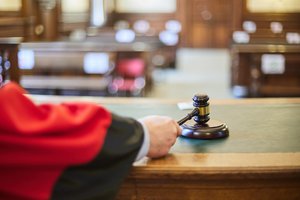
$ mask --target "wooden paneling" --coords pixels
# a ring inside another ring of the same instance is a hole
[[[204,48],[227,48],[231,43],[231,36],[233,31],[243,29],[242,25],[243,21],[249,20],[255,22],[257,26],[257,32],[250,35],[253,41],[261,41],[268,37],[284,39],[286,32],[296,32],[300,29],[300,25],[299,21],[300,13],[252,13],[247,10],[246,1],[242,0],[232,0],[225,3],[221,0],[177,0],[177,11],[173,13],[118,13],[114,11],[108,13],[107,24],[104,26],[112,28],[117,20],[127,20],[131,27],[136,20],[143,19],[149,21],[151,26],[151,30],[148,34],[157,34],[165,28],[165,22],[170,19],[178,19],[182,24],[182,31],[180,34],[180,42],[179,46],[183,47]],[[54,40],[62,36],[68,36],[73,30],[82,29],[87,31],[90,25],[89,18],[89,13],[74,13],[68,16],[72,18],[72,22],[67,20],[61,9],[61,1],[57,0],[56,7],[50,10],[43,10],[37,1],[31,0],[22,0],[22,11],[18,12],[4,12],[0,13],[0,36],[23,36],[28,40]],[[282,22],[284,29],[283,33],[279,34],[274,34],[270,32],[270,21]]]
[[[219,0],[193,0],[189,1],[188,5],[185,5],[185,9],[189,11],[185,13],[187,16],[183,19],[186,26],[184,26],[186,30],[182,36],[187,38],[185,44],[185,46],[197,48],[224,48],[228,47],[232,24],[232,14],[233,2],[229,1],[225,3]]]
[[[232,61],[231,74],[233,91],[234,95],[242,97],[260,97],[273,96],[277,97],[282,96],[300,96],[300,56],[299,58],[300,50],[299,45],[288,45],[252,44],[237,44],[232,46],[231,50],[232,54]],[[262,56],[266,54],[273,55],[281,55],[285,58],[284,67],[284,73],[267,74],[262,71]],[[243,90],[245,94],[239,94],[239,90]]]
[[[9,11],[1,10],[0,13],[0,37],[23,37],[24,33],[25,20],[22,15],[22,10]]]
[[[300,13],[273,13],[249,12],[247,8],[246,1],[237,0],[242,12],[237,13],[237,6],[234,10],[236,19],[232,31],[239,30],[243,30],[242,25],[244,21],[253,21],[256,25],[256,30],[254,33],[250,33],[250,37],[251,43],[282,43],[286,42],[285,36],[287,32],[296,32],[300,33]],[[283,31],[280,33],[272,33],[270,25],[271,22],[280,22],[283,26]]]
[[[287,42],[286,35],[287,33],[292,32],[300,34],[300,13],[281,13],[277,12],[273,13],[267,12],[250,12],[247,8],[246,1],[240,1],[241,10],[240,17],[235,23],[233,31],[239,30],[243,30],[243,21],[249,21],[254,22],[256,26],[256,31],[252,33],[249,33],[250,39],[248,43],[240,44],[236,44],[233,42],[231,46],[232,58],[232,71],[231,69],[233,91],[235,96],[261,97],[270,96],[274,96],[278,97],[283,96],[300,96],[300,72],[299,67],[300,61],[299,57],[300,53],[299,44],[291,44]],[[284,57],[284,72],[272,74],[264,73],[262,69],[262,58],[264,54],[281,55]],[[277,22],[281,23],[283,27],[282,32],[276,33],[272,32],[271,27],[271,22]]]
[[[23,18],[19,17],[13,17],[5,18],[0,17],[0,37],[23,37],[24,35],[24,28],[25,22]]]

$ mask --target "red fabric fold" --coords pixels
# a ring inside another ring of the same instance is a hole
[[[99,152],[104,142],[105,136],[108,128],[111,123],[111,114],[104,108],[92,103],[79,103],[45,104],[37,105],[24,95],[24,90],[14,83],[9,83],[0,89],[0,197],[10,197],[36,199],[47,199],[50,197],[52,188],[55,182],[64,169],[69,166],[83,164],[92,160]]]

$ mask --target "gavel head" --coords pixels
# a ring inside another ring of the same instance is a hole
[[[194,121],[199,124],[204,124],[210,120],[209,113],[210,115],[209,106],[209,101],[208,103],[209,97],[205,94],[195,94],[193,98],[193,105],[197,110],[198,108],[198,114],[194,116]]]

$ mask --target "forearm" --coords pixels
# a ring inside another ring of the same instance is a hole
[[[112,117],[112,123],[108,129],[104,144],[102,149],[94,160],[88,164],[74,167],[71,167],[64,171],[57,183],[53,193],[53,199],[91,199],[95,198],[102,199],[113,199],[125,177],[127,176],[132,166],[142,145],[144,137],[142,124],[133,119],[121,117],[113,114]]]

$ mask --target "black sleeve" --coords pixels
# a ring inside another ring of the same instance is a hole
[[[112,123],[108,130],[104,145],[100,153],[94,160],[89,163],[84,165],[67,168],[60,177],[53,190],[52,197],[51,199],[58,199],[87,200],[94,199],[101,200],[114,199],[122,182],[129,172],[143,142],[143,129],[140,123],[133,119],[121,117],[113,114]]]

